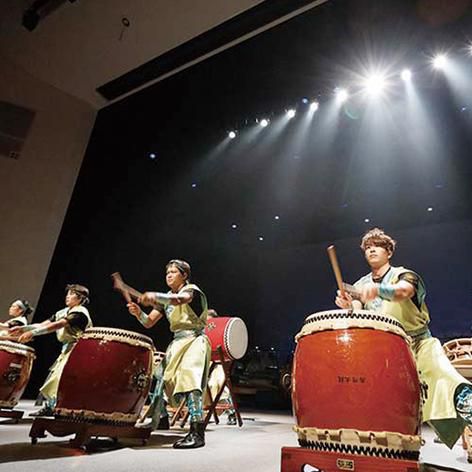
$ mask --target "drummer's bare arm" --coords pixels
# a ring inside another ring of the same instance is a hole
[[[177,294],[172,293],[150,292],[145,292],[139,300],[139,302],[145,306],[151,306],[155,307],[157,306],[176,305],[187,304],[191,302],[193,298],[193,290],[189,289],[188,291],[182,291]]]
[[[29,325],[25,328],[35,327],[23,333],[18,339],[19,342],[24,343],[31,341],[34,337],[43,335],[51,333],[56,331],[62,328],[68,324],[67,318],[66,320],[65,318],[58,321],[52,322],[48,320],[36,325]]]
[[[379,297],[385,300],[399,302],[412,298],[416,293],[415,287],[409,282],[405,280],[399,280],[396,284],[379,283],[370,283],[363,286],[361,290],[361,299],[365,302],[372,300],[377,297]]]
[[[130,313],[137,318],[137,319],[144,327],[149,328],[153,327],[163,316],[163,314],[160,309],[155,308],[148,314],[145,313],[138,304],[131,302],[127,304],[127,306]]]

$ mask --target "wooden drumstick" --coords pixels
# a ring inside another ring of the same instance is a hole
[[[136,298],[136,302],[141,296],[142,298],[142,293],[131,287],[124,282],[119,272],[116,272],[110,275],[113,281],[113,287],[115,290],[120,292],[128,303],[132,303],[132,298]]]
[[[341,294],[342,297],[345,297],[345,290],[342,278],[340,267],[337,258],[335,247],[336,246],[332,245],[327,248],[327,249],[329,257],[339,290]]]

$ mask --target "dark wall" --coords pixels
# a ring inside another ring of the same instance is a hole
[[[306,314],[333,307],[335,286],[324,248],[336,240],[345,279],[353,281],[366,271],[358,246],[359,236],[372,225],[382,226],[400,241],[396,263],[414,268],[425,277],[435,333],[440,336],[459,333],[468,336],[471,281],[468,270],[471,238],[470,96],[454,96],[445,79],[434,77],[425,62],[425,51],[441,40],[453,45],[470,23],[470,11],[449,24],[431,26],[419,16],[413,2],[379,2],[333,1],[101,111],[98,116],[34,319],[40,321],[62,307],[66,283],[83,283],[91,289],[91,311],[95,324],[146,332],[127,312],[122,299],[111,288],[110,273],[120,271],[127,282],[139,289],[165,290],[164,267],[169,258],[182,258],[191,261],[195,281],[205,290],[214,309],[246,319],[252,344],[288,349]],[[393,70],[416,63],[415,85],[424,114],[412,111],[402,85],[396,85],[382,108],[373,111],[360,100],[354,98],[332,119],[332,87],[350,79],[364,57],[383,57],[393,61]],[[59,349],[52,335],[35,339],[38,358],[29,390],[35,392]],[[159,349],[164,349],[171,336],[163,320],[150,333]],[[307,107],[300,98],[320,99],[320,110],[308,124]],[[297,107],[297,118],[282,126],[283,111],[290,106]],[[261,132],[254,119],[268,116],[273,124]],[[230,142],[225,136],[233,127],[239,129],[238,138]]]

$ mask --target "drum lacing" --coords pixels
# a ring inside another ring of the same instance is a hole
[[[4,347],[12,349],[17,349],[21,351],[29,352],[34,354],[35,352],[34,348],[32,348],[23,344],[9,341],[0,341],[0,347]]]
[[[122,421],[104,418],[95,418],[81,413],[65,414],[55,413],[54,415],[56,419],[69,422],[76,423],[85,423],[101,425],[116,426],[127,426],[134,425],[137,419],[138,418],[128,421]]]
[[[141,341],[153,347],[153,341],[149,337],[136,333],[129,331],[116,329],[96,328],[88,328],[84,333],[83,337],[87,339],[87,334],[95,335],[114,336],[118,338],[116,339],[122,338],[126,338],[132,340],[136,340]]]
[[[418,460],[419,456],[419,451],[398,450],[360,445],[356,445],[340,443],[334,443],[319,441],[312,441],[299,439],[299,445],[304,448],[308,448],[321,451],[342,453],[351,454],[380,457],[393,459],[410,460]]]
[[[376,321],[381,322],[395,326],[404,330],[403,325],[390,317],[378,314],[374,314],[341,312],[336,313],[313,315],[306,319],[303,325],[304,326],[311,323],[322,321],[337,319],[358,319]]]

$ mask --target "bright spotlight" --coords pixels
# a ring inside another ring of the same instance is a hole
[[[269,122],[270,121],[266,119],[262,119],[259,124],[260,124],[260,126],[264,128],[268,126]]]
[[[228,137],[231,139],[237,138],[236,137],[236,133],[235,131],[231,131],[228,133]]]
[[[342,103],[346,101],[348,99],[349,95],[346,89],[341,88],[337,88],[335,91],[337,101],[340,103]]]
[[[365,89],[368,94],[373,96],[378,95],[382,92],[385,86],[385,78],[380,74],[373,74],[365,80],[364,85]]]
[[[401,76],[402,80],[406,82],[411,80],[412,74],[410,70],[409,69],[405,69],[401,72]]]
[[[289,109],[286,113],[287,117],[290,119],[294,118],[296,114],[296,111],[293,109]]]
[[[443,69],[446,65],[447,61],[447,57],[443,54],[440,54],[436,56],[433,58],[432,64],[433,62],[433,67],[437,69]]]
[[[316,101],[315,101],[310,104],[310,108],[309,108],[311,112],[316,112],[319,108],[319,103]]]

